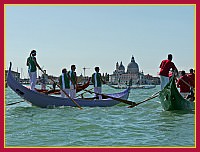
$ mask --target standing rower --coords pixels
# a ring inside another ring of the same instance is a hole
[[[75,65],[71,65],[71,69],[68,73],[69,78],[70,82],[70,96],[71,98],[75,98],[76,96],[76,90],[77,84],[77,80],[76,71],[75,73],[76,66]]]
[[[164,88],[169,81],[169,73],[170,69],[171,69],[178,74],[178,71],[175,65],[172,61],[172,54],[168,54],[168,59],[162,61],[160,65],[160,71],[159,75],[160,75],[161,86],[161,90]]]
[[[102,93],[102,82],[105,83],[102,79],[101,74],[100,72],[99,74],[99,69],[100,71],[99,67],[95,67],[95,73],[93,73],[92,78],[92,82],[94,85],[94,92],[100,94]],[[98,96],[99,100],[103,99],[102,98],[102,96],[100,95],[98,95],[95,94],[96,99],[97,97]]]
[[[69,78],[67,74],[67,71],[65,67],[63,70],[62,68],[62,73],[59,78],[59,84],[64,91],[65,91],[68,95],[70,91]],[[61,97],[66,97],[65,93],[61,90],[60,89]]]
[[[37,75],[37,67],[41,70],[42,70],[38,63],[37,64],[36,57],[36,50],[32,50],[29,57],[28,56],[26,64],[28,67],[28,71],[30,79],[30,84],[31,88],[29,89],[34,90],[35,90],[36,81]]]

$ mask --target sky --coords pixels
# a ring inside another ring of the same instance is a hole
[[[139,66],[139,70],[154,76],[158,76],[160,62],[167,57],[169,53],[173,54],[173,61],[179,70],[184,70],[188,72],[190,68],[195,68],[195,9],[194,5],[7,5],[5,13],[5,69],[9,68],[9,61],[13,64],[13,70],[22,73],[22,78],[28,78],[26,60],[33,48],[37,51],[37,61],[42,68],[46,70],[49,75],[59,76],[63,67],[69,70],[71,65],[75,63],[77,75],[84,74],[84,67],[88,68],[85,72],[86,76],[91,76],[94,71],[94,66],[100,66],[100,73],[105,73],[112,74],[115,69],[116,62],[122,62],[126,71],[133,55]],[[39,76],[43,73],[39,71]]]

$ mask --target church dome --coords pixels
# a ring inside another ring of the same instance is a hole
[[[139,71],[139,66],[138,65],[135,61],[133,55],[131,61],[128,65],[127,68],[127,73],[138,73]]]
[[[123,65],[121,61],[119,68],[119,70],[124,71],[125,71],[125,67]]]

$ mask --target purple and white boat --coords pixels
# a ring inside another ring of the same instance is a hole
[[[53,96],[46,95],[35,91],[33,91],[23,85],[17,81],[15,79],[13,76],[11,71],[12,63],[10,63],[9,72],[8,70],[7,79],[7,85],[22,98],[29,103],[30,103],[34,106],[40,107],[43,108],[55,107],[64,106],[69,106],[76,107],[77,105],[69,98],[65,98]],[[118,93],[110,94],[106,94],[106,95],[114,98],[108,98],[100,100],[89,99],[81,98],[74,99],[75,102],[82,107],[108,107],[116,105],[120,103],[120,102],[121,101],[112,99],[115,98],[127,100],[129,95],[129,88],[128,88],[122,92]]]

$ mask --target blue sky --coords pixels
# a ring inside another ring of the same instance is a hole
[[[37,49],[37,60],[41,67],[47,70],[47,74],[59,76],[63,67],[69,69],[71,64],[78,66],[76,70],[78,75],[83,74],[83,67],[91,68],[86,70],[86,75],[90,76],[94,71],[94,66],[99,66],[101,74],[106,72],[110,74],[115,70],[115,62],[122,62],[126,69],[133,55],[140,68],[140,71],[144,71],[144,74],[150,74],[156,77],[159,70],[159,65],[162,60],[167,58],[167,53],[172,53],[174,62],[179,70],[184,70],[188,71],[195,66],[195,27],[194,23],[195,17],[195,10],[193,5],[103,5],[99,6],[97,5],[58,5],[7,5],[5,14],[6,50],[6,63],[5,68],[7,69],[10,61],[12,61],[14,70],[22,71],[22,77],[27,77],[26,59],[32,49]]]

